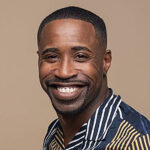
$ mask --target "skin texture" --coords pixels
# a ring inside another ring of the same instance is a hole
[[[50,22],[46,24],[42,31],[39,44],[38,42],[39,50],[38,52],[39,56],[39,76],[41,85],[50,98],[53,105],[56,111],[63,129],[64,133],[64,145],[66,146],[73,137],[75,133],[79,130],[83,123],[89,119],[96,109],[105,99],[108,96],[109,92],[107,85],[107,79],[106,75],[111,63],[111,51],[106,51],[100,39],[97,39],[96,35],[95,30],[92,24],[87,22],[75,19],[59,19]],[[74,88],[76,92],[67,93],[63,93],[58,90],[58,88]]]

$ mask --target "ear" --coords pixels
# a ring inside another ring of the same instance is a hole
[[[41,60],[40,55],[40,51],[38,49],[37,52],[36,52],[38,56],[38,65],[40,65],[40,58]]]
[[[39,50],[36,51],[38,52],[36,52],[39,57]]]
[[[106,75],[108,70],[109,70],[109,69],[111,65],[112,55],[111,54],[111,50],[106,50],[105,55],[104,53],[103,66],[104,75]]]

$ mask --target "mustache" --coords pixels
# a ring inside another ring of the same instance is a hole
[[[81,83],[87,85],[91,84],[90,83],[89,81],[74,79],[63,79],[59,78],[55,78],[53,79],[47,79],[45,82],[46,86],[48,86],[52,83]]]

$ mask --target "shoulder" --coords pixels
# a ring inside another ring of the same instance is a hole
[[[146,134],[150,134],[150,121],[144,116],[133,108],[125,103],[126,102],[122,102],[120,105],[120,108],[122,113],[123,119],[127,121],[129,123],[142,135]]]
[[[110,142],[107,145],[105,149],[106,150],[113,148],[111,149],[142,149],[149,150],[150,148],[150,123],[148,119],[134,109],[130,106],[123,102],[121,102],[119,108],[119,110],[113,123],[107,136]],[[112,137],[111,139],[109,138]]]
[[[58,119],[56,119],[52,121],[48,127],[48,128],[47,132],[51,132],[49,131],[55,129],[58,123]]]
[[[55,130],[57,126],[59,121],[57,120],[59,119],[54,119],[56,120],[52,121],[48,127],[47,132],[45,138],[49,135],[47,134],[49,134]]]
[[[44,147],[48,145],[48,143],[52,140],[54,135],[59,122],[58,119],[54,119],[56,120],[52,121],[48,128],[46,135],[44,139],[44,144],[43,142]]]

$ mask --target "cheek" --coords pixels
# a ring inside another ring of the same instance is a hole
[[[40,80],[42,80],[50,74],[52,73],[52,70],[54,70],[55,66],[51,64],[50,66],[50,64],[46,62],[42,62],[41,64],[40,62],[39,69],[39,74]]]
[[[101,67],[99,63],[99,65],[97,64],[95,63],[97,62],[88,62],[90,63],[82,64],[78,65],[78,69],[82,71],[82,73],[92,80],[93,83],[94,81],[94,83],[98,81],[99,81],[102,76],[103,72],[103,70],[102,65]]]

